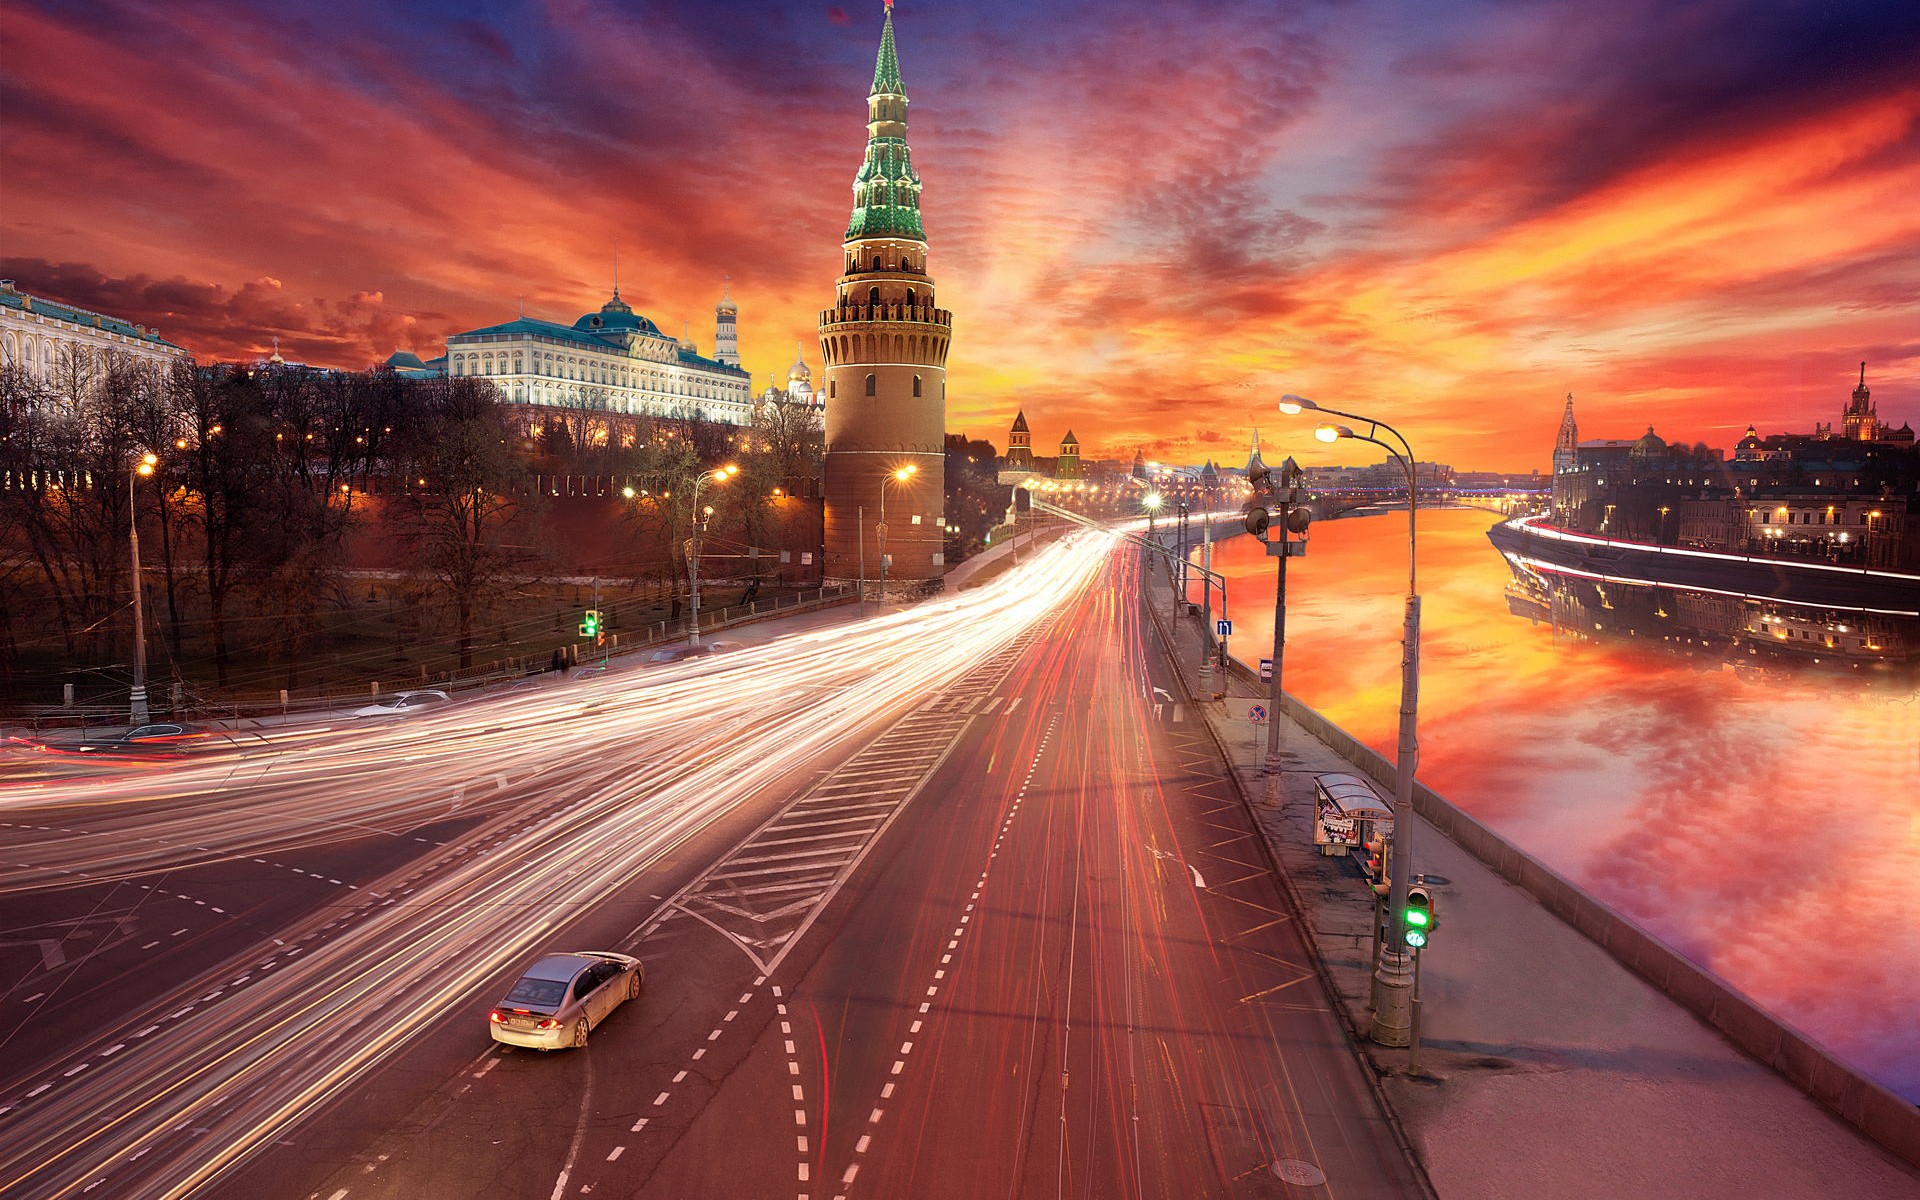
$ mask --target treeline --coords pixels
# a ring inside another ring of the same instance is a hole
[[[638,481],[636,501],[622,508],[624,527],[663,561],[636,564],[635,574],[685,575],[680,532],[689,528],[693,479],[722,461],[742,467],[736,486],[706,490],[715,528],[760,545],[774,489],[818,475],[819,426],[805,410],[772,409],[750,430],[703,422],[627,420],[616,437],[584,411],[558,410],[532,425],[482,378],[407,380],[387,370],[343,374],[291,367],[169,366],[76,354],[64,356],[50,374],[0,368],[0,674],[98,671],[120,680],[131,657],[131,531],[138,529],[150,650],[173,663],[205,666],[209,681],[225,687],[236,659],[279,663],[286,686],[299,687],[302,655],[332,613],[348,607],[357,586],[348,572],[349,537],[379,537],[399,547],[407,567],[396,586],[403,602],[443,610],[463,668],[471,665],[477,628],[512,587],[565,568],[547,550],[542,499],[526,485],[534,472],[620,474]]]

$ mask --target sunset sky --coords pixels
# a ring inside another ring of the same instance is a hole
[[[895,23],[938,296],[955,313],[947,427],[1001,444],[1015,407],[1025,407],[1043,454],[1071,426],[1091,457],[1244,460],[1250,425],[1307,462],[1366,460],[1319,446],[1272,405],[1285,390],[1388,418],[1422,456],[1471,470],[1545,468],[1565,393],[1574,392],[1583,437],[1635,436],[1650,422],[1667,438],[1729,446],[1750,421],[1771,433],[1836,419],[1863,359],[1883,418],[1920,424],[1920,5],[1907,0],[1374,0],[1291,2],[900,0]],[[606,299],[618,241],[623,295],[662,326],[712,348],[712,307],[730,274],[756,391],[805,344],[816,371],[815,313],[829,301],[858,163],[881,4],[464,0],[441,3],[10,0],[0,12],[0,271],[22,290],[150,324],[203,359],[260,356],[276,334],[290,359],[361,368],[402,347],[437,354],[446,334],[527,314],[567,322]]]

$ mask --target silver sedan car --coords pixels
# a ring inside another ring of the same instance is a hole
[[[510,1045],[545,1050],[586,1047],[590,1030],[601,1023],[622,1002],[639,997],[644,978],[644,966],[637,958],[608,951],[579,951],[545,956],[526,970],[498,1006],[489,1012],[489,1029],[493,1040]]]

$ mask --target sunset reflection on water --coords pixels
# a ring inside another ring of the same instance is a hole
[[[1508,611],[1513,574],[1485,537],[1494,514],[1453,509],[1420,513],[1419,570],[1423,609],[1419,779],[1908,1098],[1920,1097],[1920,921],[1899,919],[1920,876],[1920,686],[1911,667],[1799,662],[1701,648],[1666,626],[1585,635]],[[1399,689],[1399,639],[1407,580],[1405,512],[1315,524],[1308,556],[1290,560],[1285,688],[1390,759],[1394,756]],[[1215,546],[1215,566],[1229,581],[1236,657],[1251,664],[1271,647],[1274,565],[1256,541],[1241,536]]]

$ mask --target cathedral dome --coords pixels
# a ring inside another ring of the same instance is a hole
[[[1665,454],[1667,450],[1667,443],[1654,433],[1653,428],[1650,424],[1645,434],[1633,443],[1630,453],[1633,457],[1642,458]]]
[[[790,383],[811,382],[811,372],[804,360],[804,351],[797,345],[797,360],[790,369],[788,378]]]

